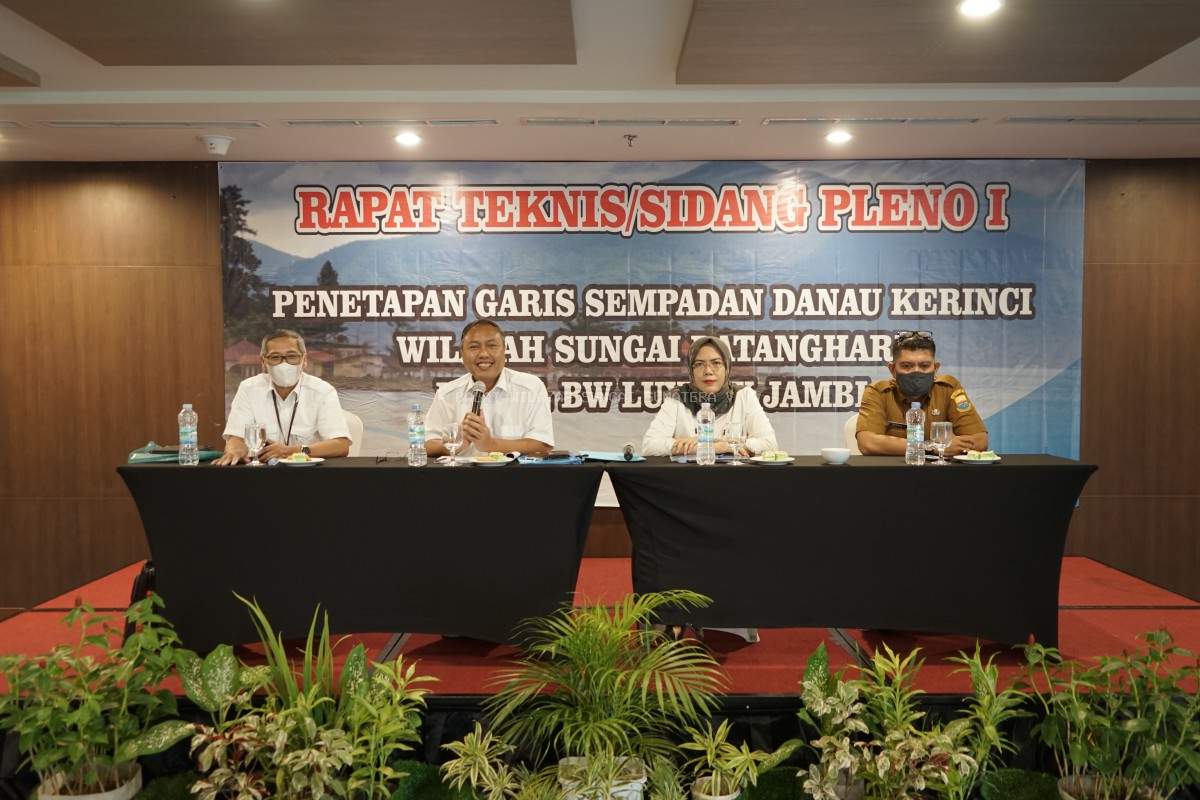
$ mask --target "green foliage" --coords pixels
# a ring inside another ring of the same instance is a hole
[[[992,771],[984,775],[980,784],[980,795],[983,800],[1060,800],[1056,779],[1052,776],[1041,773],[1017,769],[1001,768]]]
[[[1030,716],[1022,707],[1026,701],[1025,694],[1013,686],[999,691],[999,670],[992,655],[983,663],[978,642],[971,657],[963,653],[949,660],[963,666],[955,672],[966,672],[971,677],[972,695],[962,718],[968,727],[967,738],[968,750],[978,769],[967,771],[953,771],[948,774],[943,795],[954,800],[965,800],[973,794],[980,781],[995,767],[997,757],[1014,752],[1015,748],[1006,733],[1006,728],[1014,719]]]
[[[687,728],[693,740],[681,743],[682,750],[697,753],[686,765],[694,773],[696,784],[707,795],[724,795],[733,794],[746,787],[757,785],[759,773],[777,766],[804,743],[799,740],[789,740],[773,753],[753,751],[744,742],[738,747],[728,741],[730,723],[725,719],[715,731],[709,723],[705,729]]]
[[[241,187],[234,185],[220,187],[220,218],[222,253],[222,294],[224,310],[226,341],[230,343],[245,338],[255,342],[267,331],[277,326],[271,318],[265,283],[257,273],[262,262],[254,252],[252,243],[249,238],[257,233],[248,226],[249,200],[244,197]]]
[[[124,626],[83,604],[65,615],[66,625],[79,628],[77,639],[36,658],[18,655],[0,657],[0,670],[9,688],[0,698],[0,728],[15,732],[26,762],[44,784],[57,774],[64,780],[63,792],[75,794],[112,790],[124,780],[122,766],[142,755],[160,752],[191,733],[191,726],[170,718],[177,714],[174,695],[158,687],[171,672],[178,639],[168,621],[156,613],[163,600],[154,595],[131,606],[123,617],[134,626],[132,634],[117,647]]]
[[[1034,734],[1053,751],[1060,774],[1073,782],[1088,775],[1096,784],[1095,796],[1102,800],[1133,797],[1140,787],[1167,798],[1183,785],[1200,782],[1200,699],[1194,689],[1200,679],[1200,664],[1193,653],[1175,646],[1170,633],[1161,630],[1143,634],[1144,649],[1114,657],[1101,657],[1089,665],[1064,659],[1057,650],[1039,645],[1027,645],[1023,688],[1036,696],[1045,714]],[[1188,662],[1172,669],[1169,664],[1175,658]]]
[[[688,794],[683,787],[683,777],[679,768],[669,758],[658,756],[653,759],[648,775],[649,783],[649,800],[687,800]]]
[[[314,613],[299,660],[292,660],[281,635],[274,631],[259,604],[240,598],[247,605],[260,636],[268,664],[252,669],[238,664],[230,648],[218,647],[202,661],[186,651],[177,659],[187,695],[214,716],[214,726],[201,726],[191,743],[202,776],[193,789],[204,800],[227,796],[243,800],[259,800],[266,796],[388,798],[406,773],[395,767],[398,756],[418,741],[425,692],[416,685],[432,679],[415,675],[415,666],[398,658],[390,664],[368,665],[364,646],[356,645],[345,658],[339,680],[335,681],[328,615],[317,632],[319,610]],[[266,690],[261,707],[252,703],[257,689]]]
[[[522,658],[496,680],[501,689],[485,702],[485,709],[497,733],[515,746],[531,748],[540,759],[552,754],[563,756],[588,756],[605,751],[651,759],[671,751],[670,735],[680,732],[683,725],[695,725],[709,714],[726,682],[718,664],[706,650],[694,642],[672,640],[650,626],[660,608],[690,609],[708,604],[707,597],[683,590],[627,596],[611,609],[601,606],[565,608],[548,617],[530,621],[523,627],[529,643]]]
[[[885,645],[875,651],[871,663],[860,669],[861,678],[852,682],[828,675],[827,656],[822,650],[809,662],[802,685],[807,720],[822,733],[813,743],[820,759],[803,776],[805,789],[816,800],[836,800],[839,788],[856,779],[865,783],[866,797],[872,800],[898,800],[916,797],[926,791],[947,797],[954,786],[963,784],[978,768],[967,744],[971,723],[962,718],[945,725],[922,726],[924,714],[917,707],[921,692],[912,685],[921,664],[916,650],[902,658]]]
[[[484,800],[556,800],[559,794],[553,770],[545,770],[535,773],[520,766],[513,767],[506,761],[514,748],[499,737],[484,730],[477,721],[473,730],[460,741],[444,745],[455,757],[441,765],[442,779],[454,792],[474,793]]]
[[[199,778],[194,772],[190,771],[171,775],[161,776],[147,782],[141,791],[136,795],[135,800],[191,800],[190,786]]]

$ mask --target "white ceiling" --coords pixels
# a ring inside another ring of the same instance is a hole
[[[0,130],[1,160],[201,160],[210,158],[196,135],[221,132],[236,138],[225,160],[471,160],[492,159],[545,160],[770,159],[932,157],[1200,157],[1200,124],[1036,125],[1005,122],[1011,116],[1074,117],[1200,117],[1200,40],[1194,41],[1120,82],[1108,84],[796,86],[679,86],[674,76],[692,5],[691,0],[573,0],[577,64],[559,66],[105,67],[0,5],[0,52],[40,74],[40,87],[0,89],[0,119],[21,125]],[[421,146],[404,150],[391,141],[396,127],[289,128],[283,119],[385,119],[492,118],[496,126],[423,128]],[[854,141],[836,149],[823,141],[828,125],[766,127],[760,122],[771,117],[979,117],[973,125],[853,124]],[[719,128],[600,126],[581,128],[533,128],[520,124],[524,117],[620,118],[734,118],[739,125]],[[247,130],[199,129],[164,130],[50,129],[42,123],[57,120],[196,121],[256,121],[265,126]],[[636,133],[632,148],[622,136]]]

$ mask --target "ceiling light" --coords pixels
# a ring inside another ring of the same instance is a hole
[[[395,137],[395,141],[399,144],[408,147],[412,147],[418,145],[422,140],[420,136],[413,132],[409,131],[399,133]]]
[[[849,131],[839,128],[835,128],[828,133],[825,138],[827,142],[837,145],[844,144],[852,140],[853,136]]]
[[[980,19],[990,16],[998,11],[1003,5],[1002,0],[963,0],[958,4],[958,9],[961,14],[972,19]]]

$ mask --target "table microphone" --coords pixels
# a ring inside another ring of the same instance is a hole
[[[474,397],[472,405],[472,414],[479,415],[485,391],[485,386],[483,382],[476,380],[469,390],[474,393]]]
[[[635,455],[634,448],[634,444],[631,442],[626,442],[623,447],[623,456],[625,461],[632,461]]]

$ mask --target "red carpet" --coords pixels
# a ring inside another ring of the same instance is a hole
[[[969,682],[947,658],[974,648],[974,641],[965,637],[855,631],[838,632],[825,629],[762,629],[760,642],[752,646],[729,634],[709,631],[705,641],[730,675],[730,693],[753,695],[795,695],[806,656],[824,640],[835,670],[855,663],[855,650],[867,658],[882,641],[903,652],[919,646],[926,660],[918,685],[929,693],[959,693],[969,689]],[[1065,655],[1081,659],[1136,648],[1138,634],[1161,627],[1169,628],[1179,645],[1200,652],[1200,604],[1085,558],[1064,558],[1060,597],[1060,646]],[[124,609],[140,563],[127,567],[0,622],[0,653],[38,653],[74,638],[61,620],[64,611],[83,601],[99,609]],[[465,639],[449,639],[428,635],[413,635],[401,650],[407,657],[420,661],[419,672],[439,679],[428,688],[438,695],[486,694],[491,677],[514,655],[514,648]],[[628,559],[584,558],[576,593],[576,603],[610,602],[631,591]],[[356,642],[364,642],[371,657],[378,659],[391,638],[387,633],[350,636],[337,647],[335,659],[338,663]],[[996,654],[1005,679],[1014,675],[1020,662],[1019,652],[993,644],[983,651]],[[252,663],[262,658],[251,648],[239,648],[239,656]]]

